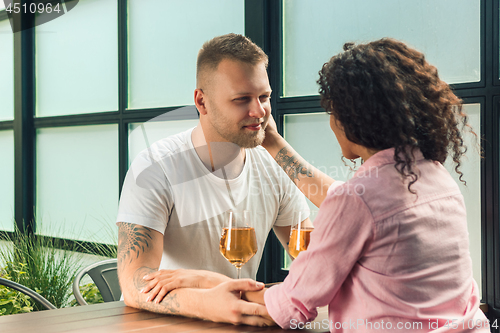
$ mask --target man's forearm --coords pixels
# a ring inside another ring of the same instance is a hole
[[[280,137],[275,140],[276,144],[269,151],[276,161],[289,177],[297,186],[304,195],[314,204],[319,207],[326,197],[329,186],[335,181],[333,179],[303,159],[283,138]]]
[[[163,248],[163,234],[146,227],[130,223],[125,223],[121,222],[119,226],[118,249],[118,274],[121,288],[126,305],[158,313],[171,314],[178,314],[188,316],[197,316],[194,311],[198,309],[198,304],[192,304],[199,301],[199,297],[192,297],[196,291],[183,289],[176,289],[167,294],[160,303],[148,301],[150,294],[146,292],[141,292],[150,281],[144,279],[144,276],[158,272],[158,267],[161,261],[161,257]]]
[[[137,269],[133,277],[133,286],[129,287],[128,294],[127,296],[133,300],[127,299],[126,300],[127,305],[157,313],[180,315],[192,317],[197,317],[196,304],[199,300],[195,297],[189,297],[194,291],[191,289],[176,289],[167,294],[162,301],[158,303],[149,301],[147,301],[149,294],[140,292],[147,284],[149,282],[142,278],[146,275],[157,271],[157,269],[148,267],[142,267]]]
[[[181,288],[172,290],[163,300],[158,303],[152,302],[146,302],[147,294],[140,292],[145,284],[142,277],[143,273],[153,269],[141,266],[135,273],[133,286],[129,286],[125,300],[127,305],[157,313],[178,315],[197,318],[219,322],[226,322],[234,324],[243,324],[261,326],[265,326],[274,325],[274,321],[270,318],[265,306],[249,302],[242,300],[240,296],[241,292],[257,291],[262,289],[264,285],[249,279],[231,280],[209,289],[193,288]],[[134,302],[128,302],[132,297]]]

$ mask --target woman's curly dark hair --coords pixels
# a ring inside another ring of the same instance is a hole
[[[394,158],[396,168],[405,180],[409,178],[408,190],[414,193],[409,187],[419,179],[412,167],[414,149],[418,148],[426,159],[444,163],[450,151],[461,182],[463,174],[459,169],[461,157],[466,151],[459,125],[468,126],[466,114],[462,112],[462,103],[445,82],[441,81],[436,68],[427,63],[423,54],[394,39],[385,38],[365,44],[345,43],[343,52],[331,58],[329,62],[325,63],[320,71],[319,82],[322,107],[340,123],[348,140],[372,150],[395,148]]]

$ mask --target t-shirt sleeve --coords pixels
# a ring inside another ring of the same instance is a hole
[[[294,211],[301,210],[307,210],[309,209],[304,195],[298,188],[290,179],[280,168],[281,185],[280,202],[278,213],[274,226],[288,226],[292,224],[293,215]]]
[[[169,217],[173,207],[172,191],[161,165],[161,161],[154,161],[144,154],[141,154],[135,159],[126,175],[121,194],[116,223],[123,222],[137,224],[153,229],[163,234],[168,223]]]
[[[317,315],[316,307],[329,305],[336,295],[355,264],[371,244],[374,234],[374,222],[370,211],[362,199],[348,191],[339,191],[347,188],[350,184],[346,184],[329,194],[321,206],[315,221],[315,228],[311,235],[310,243],[307,251],[302,252],[293,262],[288,275],[283,283],[267,290],[264,296],[267,309],[271,317],[283,328],[288,328],[293,319],[299,322],[305,322],[313,320]]]

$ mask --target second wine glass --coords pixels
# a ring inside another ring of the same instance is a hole
[[[294,212],[293,216],[293,220],[291,228],[290,238],[289,243],[289,254],[295,259],[300,252],[307,250],[310,240],[310,235],[314,228],[312,222],[317,214],[317,210],[299,210]]]
[[[227,211],[224,215],[224,225],[220,241],[220,252],[230,263],[236,267],[237,271],[237,278],[240,279],[241,267],[257,253],[257,244],[256,235],[250,212],[246,210],[242,211]]]

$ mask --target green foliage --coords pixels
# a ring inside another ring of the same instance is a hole
[[[58,308],[71,306],[72,294],[72,284],[76,274],[83,267],[83,253],[92,254],[109,258],[116,258],[116,246],[96,243],[89,243],[85,244],[32,234],[20,232],[16,230],[11,238],[0,239],[10,243],[13,247],[0,247],[0,264],[5,266],[0,267],[0,274],[13,281],[23,285],[39,293]],[[28,297],[11,290],[4,290],[0,285],[0,311],[4,314],[43,310],[44,308]],[[86,285],[81,287],[83,296],[89,304],[97,303],[102,301],[102,297],[95,286]]]
[[[33,311],[33,307],[30,301],[30,297],[22,293],[16,291],[6,286],[0,285],[0,316],[21,313],[25,313]],[[12,278],[6,274],[0,276],[6,279],[12,280]]]
[[[57,250],[63,245],[70,250],[74,250],[70,244],[55,244],[56,240],[46,237],[38,237],[32,234],[23,234],[16,231],[12,249],[0,251],[0,260],[6,264],[3,268],[5,272],[12,280],[25,286],[39,293],[58,308],[68,306],[71,293],[71,285],[77,272],[81,267],[81,254],[71,251]],[[33,306],[34,310],[41,310],[44,308],[36,303]]]
[[[87,253],[89,253],[107,258],[117,258],[117,246],[115,245],[104,244],[98,243],[91,243],[91,245],[82,246],[83,250]]]
[[[101,294],[97,287],[94,283],[89,283],[79,287],[82,295],[85,300],[88,304],[93,304],[102,303],[104,302]],[[70,304],[71,306],[75,306],[79,304],[77,302],[76,300],[72,300]]]

